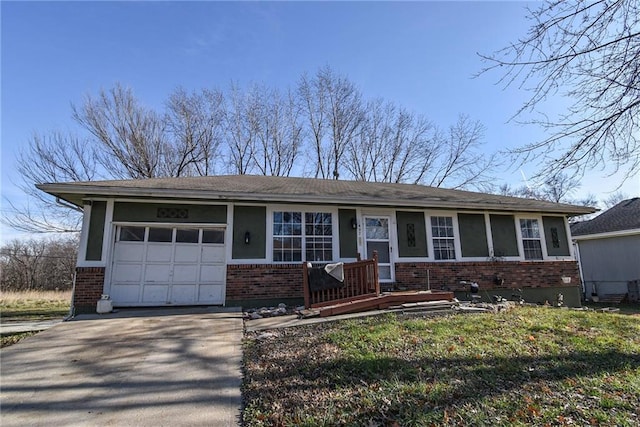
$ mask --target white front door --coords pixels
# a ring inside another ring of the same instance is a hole
[[[223,304],[225,297],[225,285],[226,273],[224,237],[225,231],[224,227],[201,228],[188,228],[160,226],[122,226],[117,228],[113,259],[113,267],[109,292],[115,306],[145,306]]]
[[[394,279],[394,271],[391,261],[391,252],[390,225],[391,221],[389,216],[365,216],[365,234],[366,258],[371,259],[375,250],[378,254],[378,262],[379,278],[380,282],[392,282]]]

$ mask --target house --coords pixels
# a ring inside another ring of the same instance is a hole
[[[640,198],[632,198],[621,202],[591,220],[577,223],[571,226],[572,235],[577,249],[586,299],[592,299],[594,295],[600,297],[611,295],[627,295],[630,300],[638,301],[638,284],[640,280]]]
[[[293,304],[302,302],[302,261],[321,263],[369,258],[377,250],[382,288],[451,290],[464,297],[469,288],[460,281],[478,281],[482,295],[502,294],[509,297],[518,288],[528,301],[553,301],[560,292],[568,305],[580,305],[579,272],[570,241],[568,217],[595,212],[590,208],[518,198],[414,185],[242,175],[41,184],[38,188],[66,202],[82,207],[84,214],[75,283],[74,304],[76,311],[93,311],[102,293],[110,296],[115,307],[209,304],[257,306],[282,302]]]

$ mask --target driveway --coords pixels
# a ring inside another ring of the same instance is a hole
[[[187,309],[122,311],[107,315],[79,316],[76,320],[62,323],[12,346],[1,349],[0,422],[2,426],[167,426],[187,425],[238,426],[241,403],[241,368],[242,312],[233,309],[193,308]]]

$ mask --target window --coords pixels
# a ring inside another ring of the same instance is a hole
[[[537,219],[520,219],[520,225],[525,259],[530,260],[539,260],[543,259],[541,244],[539,224]]]
[[[220,244],[224,244],[224,239],[225,229],[209,229],[211,230],[204,229],[202,233],[202,243]]]
[[[331,213],[305,213],[305,230],[306,240],[305,245],[306,261],[332,261],[332,234]]]
[[[169,228],[149,228],[149,232],[148,239],[149,242],[172,242],[173,236],[173,229]]]
[[[120,241],[145,241],[145,227],[131,227],[127,226],[120,229]]]
[[[181,243],[199,243],[199,229],[177,229],[176,234],[176,242]]]
[[[487,241],[486,224],[484,214],[466,214],[458,213],[458,225],[461,253],[461,257],[488,257],[489,253]]]
[[[433,239],[434,253],[435,260],[442,260],[455,259],[456,257],[455,252],[454,233],[452,217],[431,217],[431,227]]]
[[[283,211],[273,213],[273,262],[295,262],[303,260],[303,252],[306,261],[320,262],[331,261],[333,257],[332,244],[332,214],[321,212],[289,212]]]

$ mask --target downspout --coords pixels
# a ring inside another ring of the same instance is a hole
[[[72,286],[71,302],[69,312],[67,316],[63,319],[63,321],[67,321],[73,319],[75,316],[75,304],[74,306],[75,298],[75,293],[76,281],[77,273],[78,272],[74,271]]]
[[[580,254],[579,246],[579,242],[576,240],[574,244],[575,246],[576,255],[576,259],[578,264],[580,277],[583,299],[586,300],[586,290],[583,271]]]

